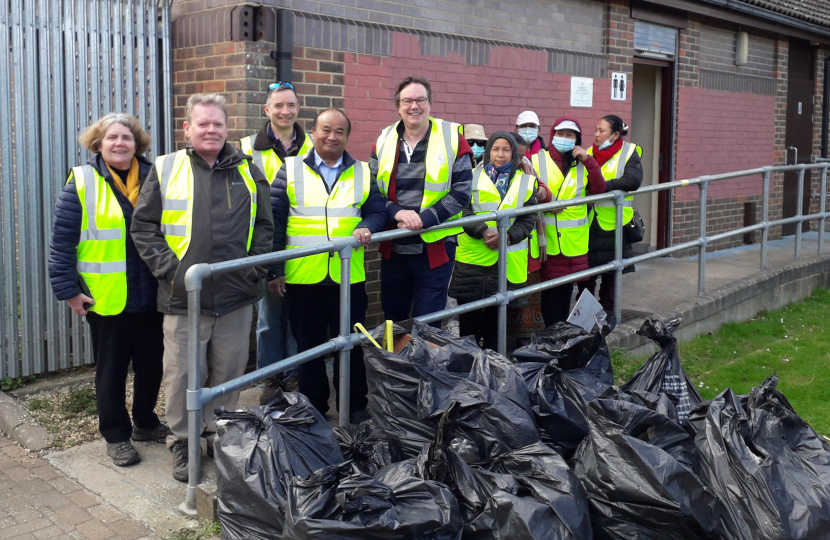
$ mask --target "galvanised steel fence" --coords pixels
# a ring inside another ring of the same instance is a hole
[[[80,130],[110,112],[127,112],[136,115],[152,137],[151,158],[172,151],[173,129],[170,0],[11,0],[0,8],[0,81],[5,81],[0,92],[0,329],[0,378],[25,376],[93,362],[89,335],[82,318],[74,315],[65,303],[57,302],[48,283],[47,265],[55,203],[72,167],[85,163],[90,155],[75,142]]]
[[[186,273],[185,282],[188,293],[188,390],[187,395],[189,451],[189,481],[185,502],[179,507],[184,513],[195,514],[197,489],[200,479],[200,432],[202,408],[215,398],[247,387],[264,379],[318,357],[339,352],[340,371],[339,386],[339,424],[348,426],[350,415],[350,349],[361,345],[358,335],[350,331],[350,260],[353,249],[359,245],[354,238],[342,238],[320,244],[219,263],[194,265]],[[608,272],[615,272],[615,313],[617,321],[621,321],[622,271],[626,266],[693,248],[698,250],[698,294],[705,294],[706,247],[713,242],[755,231],[761,231],[760,254],[760,271],[766,270],[768,234],[770,228],[786,224],[819,220],[818,254],[822,255],[825,223],[830,214],[826,213],[827,173],[830,163],[809,164],[759,168],[677,181],[644,187],[630,194],[635,196],[690,186],[699,187],[700,217],[700,231],[697,239],[626,259],[622,255],[622,223],[626,192],[616,191],[518,209],[501,210],[464,218],[432,228],[434,230],[496,220],[499,234],[498,291],[496,295],[474,302],[439,311],[416,319],[421,322],[428,323],[491,306],[498,306],[498,353],[506,353],[506,316],[508,303],[518,298]],[[203,280],[211,276],[327,252],[339,252],[341,259],[340,312],[340,334],[325,343],[212,388],[200,387],[200,294]],[[613,201],[616,209],[615,260],[604,265],[508,292],[506,275],[507,231],[512,217],[584,204],[593,204],[601,201]],[[762,221],[757,224],[706,236],[707,192],[709,183],[761,174],[763,181],[763,198]],[[821,176],[821,198],[819,214],[803,215],[800,204],[796,216],[769,221],[769,188],[771,175],[778,172],[798,171],[798,201],[803,200],[805,170],[819,169]],[[372,243],[416,235],[422,232],[401,229],[372,235]],[[794,260],[801,258],[801,226],[796,228]]]

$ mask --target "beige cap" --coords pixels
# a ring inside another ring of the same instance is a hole
[[[464,126],[464,135],[466,139],[483,140],[488,140],[484,130],[482,126],[477,124],[468,124]]]

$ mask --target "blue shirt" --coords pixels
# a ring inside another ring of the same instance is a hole
[[[317,154],[315,149],[314,154],[315,162],[322,177],[326,183],[330,191],[337,178],[338,174],[343,162],[343,156],[341,156],[333,167],[329,167],[325,161]]]

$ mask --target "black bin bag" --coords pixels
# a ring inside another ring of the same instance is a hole
[[[215,462],[217,475],[218,513],[223,540],[261,540],[279,538],[283,530],[287,488],[291,479],[296,476],[306,476],[324,467],[344,462],[343,457],[332,429],[303,394],[278,391],[269,403],[261,407],[245,407],[238,411],[226,411],[217,407],[217,439],[215,443]]]
[[[386,476],[383,482],[361,473],[355,472],[350,461],[318,470],[306,478],[295,477],[289,488],[284,540],[408,540],[412,539],[435,540],[457,540],[461,538],[462,526],[456,500],[447,487],[436,482],[422,480],[410,474]]]
[[[656,318],[648,317],[637,333],[653,340],[660,347],[620,389],[625,392],[640,390],[656,394],[665,393],[675,405],[679,423],[686,425],[690,411],[702,401],[693,383],[681,364],[674,332],[682,322],[680,318],[673,319],[664,324]]]
[[[660,414],[630,402],[600,399],[589,404],[587,416],[590,433],[577,450],[572,464],[588,495],[593,528],[596,540],[685,540],[742,538],[734,535],[734,527],[726,521],[724,505],[695,472],[698,467],[697,454],[691,437],[680,425]]]
[[[403,457],[415,457],[435,438],[439,417],[453,401],[462,402],[465,411],[458,422],[459,428],[467,433],[467,439],[482,442],[478,445],[485,453],[474,460],[484,459],[539,440],[527,388],[520,374],[508,359],[491,351],[482,351],[470,338],[458,338],[429,326],[416,323],[411,329],[411,339],[397,355],[365,341],[363,345],[369,388],[369,400],[373,423],[399,443]],[[397,325],[394,329],[395,337],[407,334],[406,329]],[[372,333],[377,341],[382,340],[383,326]]]
[[[345,459],[352,461],[359,471],[370,476],[374,474],[380,469],[392,463],[401,461],[399,448],[396,442],[380,429],[373,426],[367,421],[358,425],[351,425],[347,427],[335,427],[334,432],[341,450]]]
[[[476,539],[547,540],[591,540],[592,536],[588,514],[587,500],[579,481],[560,456],[542,443],[535,443],[524,448],[509,452],[481,465],[470,465],[456,453],[451,442],[456,431],[455,423],[461,409],[460,404],[453,404],[442,416],[435,441],[418,457],[389,467],[381,471],[376,478],[382,480],[385,475],[407,473],[446,484],[456,496],[464,526],[464,538]]]
[[[729,389],[694,410],[689,419],[690,429],[695,433],[695,443],[700,455],[701,475],[717,494],[725,501],[735,521],[744,524],[744,538],[756,540],[816,540],[830,538],[830,447],[795,412],[787,400],[776,388],[778,378],[775,374],[746,396],[737,396]]]

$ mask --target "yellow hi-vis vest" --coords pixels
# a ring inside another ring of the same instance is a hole
[[[431,207],[450,192],[453,167],[457,155],[461,125],[430,117],[431,127],[426,157],[426,173],[421,208]],[[392,172],[395,168],[395,162],[399,144],[399,137],[397,131],[400,121],[382,130],[375,147],[378,163],[378,171],[377,178],[378,186],[382,194],[388,197],[388,189]],[[445,229],[421,233],[424,242],[432,243],[463,232],[462,227],[453,227]],[[460,218],[463,213],[460,212],[446,220],[450,221]]]
[[[242,151],[252,157],[254,163],[264,174],[269,183],[273,182],[278,172],[282,165],[282,161],[273,149],[269,149],[261,151],[253,149],[253,144],[256,138],[256,134],[244,138],[240,141]],[[303,143],[297,155],[303,158],[313,147],[313,142],[308,134],[304,134],[305,138]]]
[[[583,255],[588,252],[589,224],[587,204],[566,207],[559,213],[545,212],[545,225],[548,255],[563,255],[571,257]],[[542,151],[532,157],[533,167],[540,179],[547,184],[552,193],[554,202],[587,196],[587,171],[582,163],[578,160],[565,177],[553,161],[548,152]]]
[[[479,166],[473,173],[471,209],[477,214],[483,214],[497,210],[523,207],[525,202],[530,199],[535,191],[535,179],[519,170],[515,173],[503,200],[500,196],[498,190],[484,170],[483,166]],[[482,239],[476,239],[462,232],[458,238],[458,246],[455,259],[459,262],[481,266],[492,266],[498,262],[498,250],[489,249]],[[527,281],[528,256],[528,238],[507,248],[507,278],[511,283],[520,284]],[[486,226],[496,228],[496,221],[487,221]],[[516,218],[510,218],[510,224],[514,222]]]
[[[160,156],[156,159],[155,164],[160,182],[160,189],[162,200],[162,208],[161,229],[168,244],[181,262],[189,246],[192,234],[193,201],[194,195],[194,181],[191,160],[184,149],[172,154]],[[256,185],[246,159],[237,168],[249,192],[250,198],[250,223],[246,249],[250,251],[257,209]]]
[[[79,244],[77,248],[77,271],[88,287],[91,295],[95,302],[89,310],[100,315],[117,315],[125,309],[127,297],[126,258],[126,225],[122,209],[116,197],[104,178],[90,165],[72,168],[72,174],[83,211]]]
[[[369,196],[371,184],[371,173],[367,163],[356,161],[349,169],[342,171],[331,189],[331,194],[327,191],[325,181],[306,164],[302,156],[286,158],[287,185],[286,190],[290,205],[287,229],[287,249],[318,244],[339,238],[350,237],[361,220],[361,207]],[[339,253],[324,253],[285,261],[286,283],[299,284],[313,284],[321,282],[329,275],[336,284],[341,282],[341,261]],[[365,282],[364,263],[364,247],[353,250],[351,260],[350,283]]]
[[[623,142],[620,150],[601,167],[602,174],[606,181],[617,179],[623,176],[626,163],[635,151],[641,156],[642,148],[630,142]],[[603,230],[610,231],[615,230],[616,214],[614,200],[595,202],[593,210],[596,214],[598,223]],[[634,215],[633,204],[633,195],[629,195],[624,198],[623,209],[623,224],[630,222]],[[587,151],[588,155],[593,155],[593,145]]]

